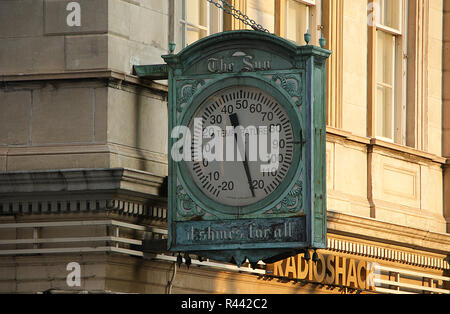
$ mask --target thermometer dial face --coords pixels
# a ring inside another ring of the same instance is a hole
[[[284,180],[292,164],[294,152],[294,142],[293,127],[284,107],[265,91],[255,87],[245,86],[233,86],[222,90],[207,98],[199,107],[188,125],[192,135],[192,145],[194,141],[195,134],[202,134],[201,146],[197,144],[198,149],[192,148],[192,160],[186,162],[188,171],[194,182],[206,197],[218,203],[229,206],[244,207],[258,202],[270,196]],[[222,141],[216,139],[216,135],[222,137]],[[212,154],[216,159],[211,160]]]

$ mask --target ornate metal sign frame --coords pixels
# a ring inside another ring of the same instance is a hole
[[[331,52],[315,46],[298,46],[275,35],[253,31],[233,31],[212,35],[197,42],[178,53],[163,56],[167,66],[169,86],[168,108],[169,112],[169,133],[168,224],[168,250],[176,252],[191,252],[201,256],[223,261],[233,261],[239,265],[248,258],[251,263],[288,255],[305,248],[326,248],[326,186],[325,153],[326,119],[325,102],[325,63]],[[170,153],[176,140],[171,138],[171,130],[176,126],[187,125],[198,107],[208,96],[220,90],[233,85],[253,86],[265,90],[282,105],[290,117],[294,131],[294,140],[297,144],[294,153],[294,161],[285,179],[275,193],[258,203],[243,208],[231,208],[204,197],[187,173],[185,163],[173,161]],[[256,230],[271,230],[267,236],[257,237]]]

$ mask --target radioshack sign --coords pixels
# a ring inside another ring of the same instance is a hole
[[[375,274],[376,264],[372,262],[361,260],[330,254],[322,254],[318,252],[318,261],[314,262],[310,259],[306,261],[303,253],[275,263],[267,265],[265,273],[269,276],[280,277],[292,279],[305,280],[328,285],[345,286],[353,289],[368,290],[375,290]]]

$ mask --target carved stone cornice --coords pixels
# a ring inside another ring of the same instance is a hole
[[[418,250],[440,254],[448,255],[450,252],[450,234],[438,233],[428,231],[394,224],[381,221],[370,218],[358,217],[332,211],[328,211],[327,220],[328,233],[346,236],[356,239],[361,239]]]
[[[0,215],[79,212],[94,211],[115,211],[126,214],[153,216],[154,206],[165,207],[165,198],[160,196],[165,177],[156,176],[146,172],[122,168],[112,168],[110,169],[79,169],[11,172],[0,173]]]
[[[0,84],[10,84],[24,82],[58,80],[77,80],[100,79],[116,80],[143,87],[159,92],[166,93],[169,91],[167,86],[156,82],[141,80],[137,76],[128,74],[110,69],[100,69],[98,70],[72,71],[68,72],[31,73],[19,74],[0,75]]]

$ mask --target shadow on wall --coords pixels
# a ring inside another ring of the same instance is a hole
[[[134,113],[135,111],[135,142],[134,144],[137,149],[136,151],[139,157],[138,160],[138,170],[148,171],[145,161],[145,157],[139,148],[143,147],[143,140],[141,132],[142,121],[142,117],[141,115],[143,111],[142,96],[143,92],[142,88],[138,87],[135,96],[135,103],[134,101],[135,108]]]

